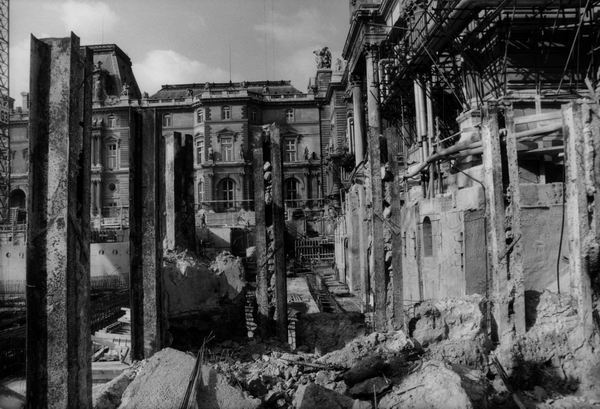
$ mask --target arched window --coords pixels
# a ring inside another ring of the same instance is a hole
[[[106,145],[106,168],[109,170],[118,170],[119,165],[118,162],[118,144],[114,141],[109,141]]]
[[[172,115],[170,114],[164,114],[163,117],[163,121],[162,126],[165,127],[171,127],[172,125]]]
[[[285,204],[292,208],[300,207],[298,188],[299,182],[294,178],[290,178],[285,181],[284,186]]]
[[[26,207],[26,196],[23,190],[19,189],[16,189],[10,193],[10,207],[13,208],[18,208],[25,209]]]
[[[231,108],[228,106],[223,106],[222,109],[222,115],[221,119],[223,120],[227,120],[231,119]]]
[[[232,179],[226,178],[221,181],[219,185],[219,194],[221,202],[221,206],[224,210],[235,209],[235,183]]]
[[[423,257],[429,257],[433,256],[433,241],[432,226],[431,221],[429,217],[425,217],[423,221],[422,229],[423,237]]]
[[[285,111],[286,123],[290,123],[294,122],[294,110],[292,109],[288,109]]]
[[[202,108],[197,111],[197,123],[203,123],[204,121],[204,117]]]

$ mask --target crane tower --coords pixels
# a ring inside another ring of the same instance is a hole
[[[0,223],[7,223],[9,215],[10,175],[10,150],[9,127],[10,110],[9,103],[9,0],[0,0]]]

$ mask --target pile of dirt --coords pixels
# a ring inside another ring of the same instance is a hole
[[[301,315],[299,320],[296,324],[297,345],[304,345],[319,355],[323,355],[329,352],[341,349],[347,344],[357,337],[367,333],[367,328],[364,322],[364,316],[359,313],[336,314],[328,313],[320,313],[316,314],[305,314]]]

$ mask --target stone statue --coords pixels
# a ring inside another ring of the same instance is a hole
[[[144,99],[148,99],[149,98],[149,94],[147,92],[143,92],[143,97]]]
[[[212,147],[209,147],[208,150],[208,156],[209,160],[214,160],[214,155]]]
[[[342,71],[344,64],[341,58],[337,58],[336,65],[336,71]]]
[[[245,149],[243,144],[241,145],[240,146],[240,151],[239,156],[240,154],[240,159],[243,160],[245,159],[245,155],[244,151]]]
[[[309,160],[310,155],[308,147],[305,147],[304,152],[304,156],[305,160]]]
[[[188,88],[187,90],[187,94],[188,98],[189,96],[193,96],[193,90],[192,88]]]
[[[266,85],[264,85],[263,88],[262,93],[265,94],[269,94],[269,87]]]
[[[128,96],[130,93],[130,88],[129,84],[125,83],[124,85],[123,83],[123,88],[121,94],[123,96]]]
[[[317,69],[330,69],[331,67],[331,53],[327,47],[322,48],[324,49],[312,51],[316,55],[315,60],[317,64]]]

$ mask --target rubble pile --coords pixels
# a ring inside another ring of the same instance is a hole
[[[565,394],[573,393],[600,401],[600,340],[597,334],[587,339],[577,313],[577,306],[571,296],[558,294],[547,291],[540,293],[528,291],[526,295],[526,304],[529,329],[524,336],[517,338],[510,346],[501,345],[497,353],[500,360],[505,362],[514,379],[525,389],[531,390],[542,387]]]
[[[222,338],[226,338],[245,334],[245,323],[244,310],[246,282],[244,269],[241,259],[226,252],[219,253],[210,263],[208,259],[200,259],[185,250],[184,252],[171,252],[165,255],[163,272],[164,296],[170,328],[176,347],[191,350],[203,341],[202,339],[212,333]]]
[[[485,322],[485,302],[483,297],[479,295],[472,295],[457,299],[448,299],[425,301],[415,305],[414,316],[409,323],[410,335],[423,347],[429,350],[428,357],[434,359],[447,360],[454,363],[467,365],[481,369],[487,367],[487,356],[492,348],[492,344],[487,334]]]

